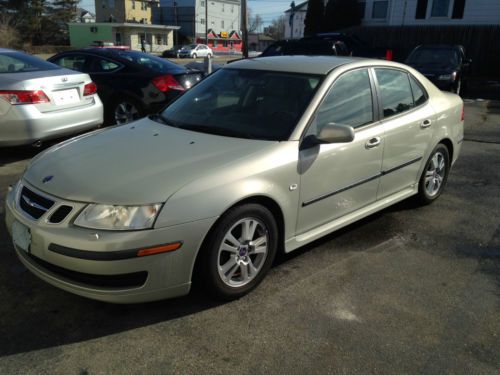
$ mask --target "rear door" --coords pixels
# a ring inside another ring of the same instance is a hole
[[[414,186],[418,181],[418,172],[422,163],[425,162],[424,158],[432,137],[432,131],[435,121],[435,113],[428,100],[427,94],[414,77],[404,70],[391,68],[375,68],[374,70],[377,81],[377,88],[380,100],[380,111],[385,131],[384,155],[382,167],[382,175],[377,199],[381,199],[392,194]]]

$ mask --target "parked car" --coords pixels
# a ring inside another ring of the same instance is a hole
[[[115,45],[115,43],[110,41],[96,40],[91,43],[89,47],[94,48],[113,48],[125,50],[130,50],[130,46],[119,45]]]
[[[464,47],[459,45],[419,45],[408,56],[406,63],[419,71],[435,84],[438,88],[460,94],[468,79],[470,71],[471,59],[467,58]]]
[[[207,46],[203,44],[193,44],[185,46],[179,52],[179,57],[182,58],[188,58],[207,57],[205,56],[212,57],[213,53],[212,49]]]
[[[82,49],[60,53],[47,60],[66,68],[88,73],[97,84],[98,88],[98,93],[104,104],[106,124],[121,124],[129,122],[149,114],[156,113],[177,96],[201,80],[203,76],[201,72],[189,70],[182,66],[152,55],[134,51],[125,51],[113,49]]]
[[[422,205],[432,203],[442,194],[451,168],[460,153],[463,137],[463,103],[459,96],[439,90],[414,69],[398,63],[345,57],[303,56],[277,56],[244,60],[224,66],[177,99],[160,113],[124,126],[114,127],[58,145],[36,157],[6,197],[6,222],[18,257],[28,269],[43,280],[67,291],[98,300],[127,303],[154,300],[182,295],[189,292],[193,278],[217,298],[230,299],[241,297],[262,282],[278,251],[290,252],[327,234],[414,195]]]
[[[325,33],[319,33],[314,36],[303,38],[303,41],[324,40],[342,41],[348,49],[348,54],[353,56],[391,60],[393,59],[393,52],[391,48],[376,48],[371,46],[363,40],[355,35],[341,32],[329,32]]]
[[[60,67],[28,54],[12,50],[0,48],[0,146],[12,146],[30,144],[38,145],[43,141],[74,134],[98,127],[103,121],[103,106],[96,92],[96,85],[87,74],[74,72]]]
[[[351,55],[344,42],[336,40],[321,40],[323,39],[311,40],[300,39],[298,40],[284,40],[278,41],[270,45],[259,55],[255,57],[281,56],[284,55],[323,55],[346,56]]]
[[[184,45],[175,45],[173,48],[166,50],[162,52],[162,57],[169,58],[167,57],[174,58],[179,58],[179,54],[181,50],[186,46]]]

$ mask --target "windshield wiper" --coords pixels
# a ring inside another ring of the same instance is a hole
[[[149,116],[149,120],[150,118],[151,120],[165,125],[174,127],[178,127],[178,126],[171,124],[173,123],[168,122],[166,118],[163,115],[159,114],[154,114]]]

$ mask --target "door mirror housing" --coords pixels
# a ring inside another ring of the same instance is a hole
[[[344,143],[353,142],[355,135],[354,130],[352,126],[334,123],[330,123],[323,127],[318,135],[310,135],[305,137],[301,145],[301,149],[305,149],[321,144]]]

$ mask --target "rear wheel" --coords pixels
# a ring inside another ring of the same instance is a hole
[[[108,113],[108,122],[111,124],[115,124],[119,125],[128,123],[136,120],[143,117],[143,110],[141,104],[137,101],[133,99],[129,98],[119,98],[113,102],[110,113]]]
[[[450,166],[449,153],[447,147],[442,144],[438,144],[431,154],[427,162],[419,182],[419,189],[417,197],[421,204],[430,204],[440,196],[447,181]]]
[[[271,212],[266,208],[257,204],[246,204],[231,209],[222,217],[212,230],[206,242],[207,246],[200,255],[198,266],[203,284],[210,293],[216,297],[227,300],[238,298],[246,294],[254,288],[262,281],[272,264],[276,253],[278,238],[278,232],[276,222]]]

